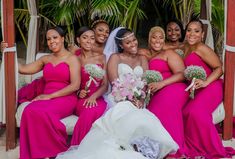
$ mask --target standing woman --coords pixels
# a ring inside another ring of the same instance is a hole
[[[163,49],[165,42],[165,35],[164,30],[160,27],[156,26],[151,29],[149,33],[149,43],[150,51],[153,57],[149,62],[149,69],[152,70],[158,71],[162,74],[163,80],[159,82],[154,82],[149,84],[148,86],[151,91],[153,95],[148,106],[147,107],[151,112],[157,116],[163,125],[175,141],[179,146],[179,150],[173,157],[180,157],[185,155],[184,142],[184,134],[182,114],[182,108],[186,103],[188,99],[188,93],[183,90],[187,87],[183,82],[184,78],[183,72],[185,68],[183,61],[179,55],[172,50],[165,50]]]
[[[182,23],[178,20],[175,19],[168,22],[166,26],[166,43],[164,47],[164,49],[172,49],[181,56],[183,56],[184,52],[184,43],[183,43],[185,35],[185,31],[184,31]]]
[[[109,27],[108,23],[104,20],[100,19],[95,21],[94,21],[91,26],[91,27],[93,30],[95,34],[95,42],[92,49],[93,51],[98,53],[103,54],[104,48],[109,35],[110,30]],[[77,51],[76,49],[75,53],[77,56],[80,55],[81,51],[81,48],[77,48]]]
[[[43,77],[45,80],[45,86],[42,94],[33,99],[33,101],[27,106],[23,112],[20,127],[20,159],[28,159],[37,158],[54,157],[60,152],[67,150],[68,147],[67,142],[67,136],[66,129],[63,123],[59,120],[73,114],[76,105],[77,99],[75,91],[79,89],[80,81],[80,75],[77,74],[80,72],[80,64],[75,56],[65,49],[64,44],[64,32],[60,27],[55,27],[48,30],[46,35],[48,47],[53,52],[49,55],[44,56],[32,63],[24,65],[19,65],[19,72],[23,74],[33,74],[42,70],[43,70]]]
[[[94,121],[100,117],[105,111],[107,105],[102,96],[107,90],[108,83],[106,74],[105,73],[103,79],[94,79],[96,82],[92,81],[88,89],[86,89],[87,85],[87,81],[89,81],[90,76],[86,70],[86,65],[91,64],[97,65],[97,67],[101,67],[104,70],[106,70],[106,62],[105,55],[98,53],[93,51],[93,47],[95,42],[95,36],[94,32],[91,28],[84,26],[79,29],[77,35],[77,40],[80,45],[81,49],[81,54],[77,57],[81,63],[82,67],[81,72],[81,85],[79,95],[78,93],[79,98],[76,107],[75,113],[79,118],[75,126],[71,142],[72,145],[79,145],[81,141],[90,129]]]
[[[207,76],[206,80],[196,79],[195,84],[195,98],[190,100],[186,105],[183,111],[185,128],[185,137],[186,143],[190,157],[201,156],[208,158],[217,158],[230,157],[235,154],[235,151],[231,148],[223,148],[222,142],[214,125],[212,119],[212,113],[218,106],[222,102],[223,98],[223,83],[220,78],[223,73],[222,68],[222,64],[218,57],[213,50],[203,43],[202,44],[203,32],[203,24],[198,20],[193,20],[189,22],[186,28],[186,39],[187,43],[185,49],[184,61],[186,66],[195,65],[203,67],[206,72]]]

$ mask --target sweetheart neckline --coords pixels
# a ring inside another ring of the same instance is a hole
[[[70,66],[65,62],[64,61],[56,64],[51,63],[53,62],[49,62],[45,65],[49,64],[53,67],[55,68],[56,67],[62,64],[64,64],[68,66]]]
[[[122,65],[120,64],[128,66],[130,69],[134,71],[135,69],[139,67],[142,68],[140,65],[138,65],[133,68],[129,65],[124,63],[120,63],[117,65]]]

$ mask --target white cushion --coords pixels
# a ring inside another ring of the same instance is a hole
[[[61,122],[65,125],[67,134],[70,135],[72,135],[73,131],[73,130],[78,119],[78,116],[74,115],[71,115],[69,116],[62,119],[61,118]],[[16,119],[17,127],[20,127],[20,123],[22,115],[23,112],[26,107],[30,102],[25,102],[21,104],[18,107],[15,115]]]
[[[225,116],[225,112],[223,102],[216,108],[216,110],[212,113],[213,119],[213,123],[216,124],[224,120]]]

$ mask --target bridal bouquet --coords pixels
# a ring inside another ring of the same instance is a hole
[[[90,87],[92,80],[97,86],[98,84],[97,80],[101,80],[104,76],[105,75],[105,71],[99,66],[95,64],[86,64],[84,67],[86,72],[89,74],[89,79],[86,83],[85,90],[89,90],[87,89]]]
[[[184,75],[187,80],[191,81],[191,84],[184,90],[187,91],[191,88],[192,88],[192,90],[190,94],[190,96],[193,100],[194,98],[195,87],[194,83],[195,85],[195,80],[197,79],[206,80],[206,78],[207,76],[205,71],[203,67],[199,66],[191,65],[187,67],[184,72]]]
[[[139,100],[146,97],[146,92],[145,94],[144,87],[146,86],[146,82],[141,79],[141,77],[137,77],[136,75],[128,73],[129,74],[125,74],[119,78],[112,82],[112,90],[111,94],[113,95],[115,102],[126,101],[124,100],[134,101],[132,100],[137,99]]]
[[[160,72],[158,71],[150,70],[146,70],[146,71],[143,76],[143,78],[147,83],[147,84],[155,82],[158,82],[163,80],[163,78]],[[150,90],[148,90],[145,100],[145,103],[148,104],[150,100]]]

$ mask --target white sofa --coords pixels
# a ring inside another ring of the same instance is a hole
[[[78,119],[78,116],[74,115],[72,115],[62,119],[61,121],[66,127],[66,131],[68,135],[72,135],[74,127]],[[31,102],[26,102],[22,103],[22,104],[18,106],[15,117],[16,117],[16,123],[17,127],[20,127],[20,123],[22,114],[24,110],[24,108]],[[37,73],[32,76],[33,81],[34,80],[41,77],[42,75],[42,71],[41,71]],[[39,53],[36,55],[36,59],[37,59],[43,56],[49,54],[47,53]]]
[[[67,133],[71,135],[73,131],[73,129],[78,119],[78,117],[74,115],[71,115],[61,120],[61,121],[66,127],[66,129]],[[221,103],[218,107],[213,113],[212,115],[213,117],[213,123],[216,124],[224,120],[225,116],[225,112],[223,103]],[[20,105],[17,110],[16,115],[17,126],[19,127],[20,125],[21,116],[24,109],[27,106],[29,102],[25,102]],[[42,72],[41,72],[34,74],[32,78],[33,80],[42,76]],[[49,54],[47,53],[39,53],[36,55],[36,59],[37,59],[43,56]],[[233,116],[235,116],[235,108],[233,111]],[[234,106],[235,104],[235,99],[234,101]]]

